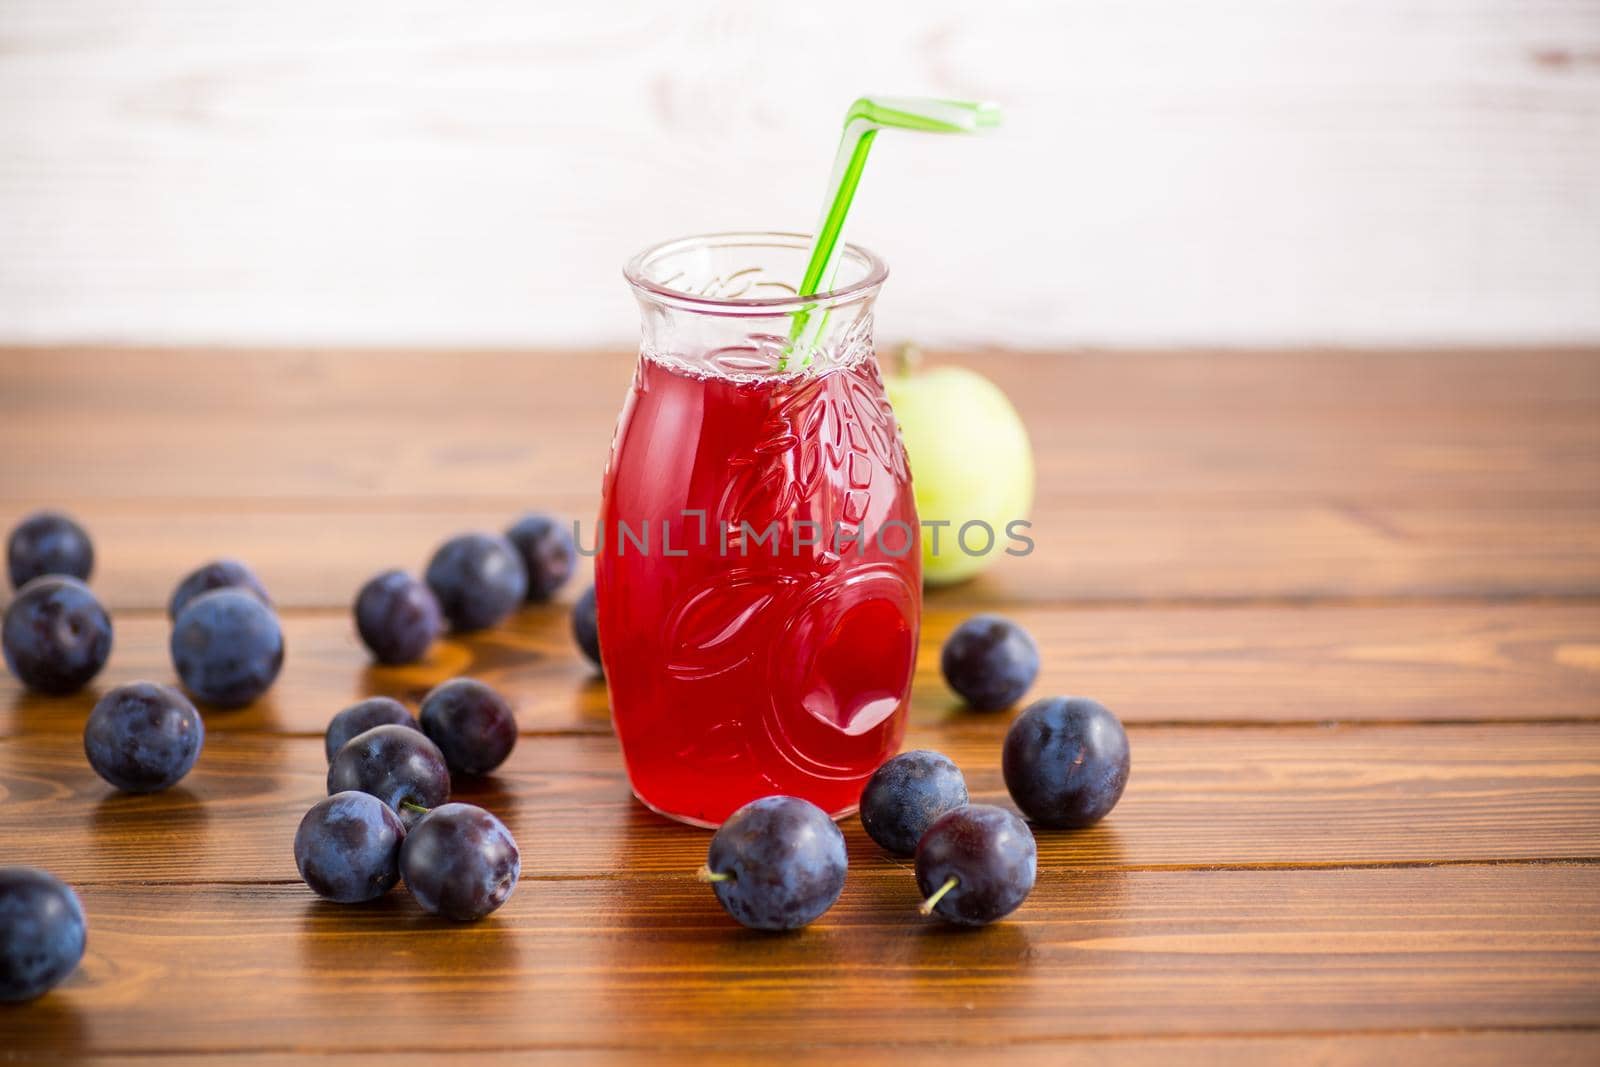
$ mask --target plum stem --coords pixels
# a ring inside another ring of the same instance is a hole
[[[734,875],[730,873],[712,872],[708,865],[702,865],[696,873],[697,880],[706,883],[714,883],[735,880]]]
[[[919,906],[920,913],[924,915],[931,915],[939,901],[952,889],[957,886],[959,879],[950,875],[944,883]]]
[[[411,812],[422,815],[429,813],[432,809],[415,803],[409,800],[401,801],[400,807],[402,810]]]

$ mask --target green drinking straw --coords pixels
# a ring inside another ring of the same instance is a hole
[[[1001,109],[993,103],[942,100],[930,98],[858,98],[848,110],[808,264],[797,292],[802,297],[831,290],[842,254],[844,224],[877,132],[886,128],[938,133],[974,133],[1000,125]],[[827,317],[812,321],[809,307],[795,313],[789,348],[779,363],[779,371],[786,369],[788,353],[799,347],[807,351],[802,366],[811,364],[810,348]]]

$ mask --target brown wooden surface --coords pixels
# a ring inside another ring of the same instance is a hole
[[[871,1062],[976,1054],[967,1046],[1003,1044],[1008,1063],[1394,1061],[1593,1063],[1600,1037],[1600,352],[962,354],[1017,398],[1039,451],[1038,552],[928,599],[909,743],[949,751],[982,798],[1003,802],[997,748],[1009,716],[964,713],[936,676],[938,643],[971,610],[1000,607],[1031,629],[1045,652],[1036,694],[1077,691],[1103,698],[1130,724],[1135,769],[1124,803],[1098,828],[1040,836],[1040,886],[1012,920],[976,933],[951,932],[917,917],[912,877],[846,820],[852,875],[839,905],[801,935],[759,938],[733,925],[692,877],[707,835],[661,822],[632,803],[606,720],[605,690],[572,649],[563,603],[525,611],[501,631],[443,643],[425,665],[372,669],[352,634],[346,607],[361,579],[382,565],[418,567],[439,537],[541,506],[588,518],[630,359],[618,353],[222,353],[77,350],[0,351],[0,523],[44,504],[70,508],[93,529],[101,559],[93,584],[116,611],[117,647],[94,689],[67,700],[36,698],[0,681],[0,862],[37,862],[78,885],[90,918],[90,952],[76,976],[35,1005],[0,1008],[0,1048],[26,1058],[227,1057],[262,1063],[369,1056],[431,1063],[468,1049],[487,1063],[537,1052],[563,1063],[838,1057]],[[427,920],[401,892],[370,909],[320,905],[296,879],[288,839],[322,784],[321,729],[333,711],[366,692],[412,697],[462,671],[500,685],[515,701],[525,734],[505,768],[463,792],[504,815],[524,850],[524,883],[494,918],[466,929]],[[183,786],[152,798],[118,797],[85,766],[77,731],[96,691],[134,678],[171,679],[162,604],[181,572],[220,553],[254,561],[283,609],[290,659],[272,694],[240,713],[209,713],[205,756]]]

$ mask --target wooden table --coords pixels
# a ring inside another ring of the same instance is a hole
[[[777,1061],[991,1062],[955,1046],[1006,1045],[1004,1063],[1224,1060],[1595,1062],[1600,1045],[1600,352],[950,354],[993,375],[1023,407],[1040,465],[1035,554],[928,600],[908,745],[938,747],[959,761],[982,800],[1004,801],[997,760],[1007,716],[962,712],[936,674],[939,643],[972,610],[1003,609],[1037,635],[1045,660],[1035,694],[1093,694],[1130,726],[1132,783],[1113,817],[1087,832],[1041,834],[1039,887],[1009,922],[966,933],[918,917],[913,877],[846,820],[852,871],[842,899],[816,926],[794,936],[760,936],[735,927],[692,876],[708,837],[651,816],[630,799],[599,684],[571,645],[564,603],[525,611],[504,629],[444,644],[419,667],[374,669],[354,638],[348,605],[360,580],[385,565],[420,567],[435,542],[461,528],[498,528],[528,506],[591,517],[605,451],[632,361],[622,353],[234,353],[13,349],[0,354],[0,522],[49,504],[78,514],[98,541],[96,588],[115,613],[117,646],[94,690],[69,699],[38,699],[0,682],[0,862],[40,864],[77,886],[90,919],[89,951],[76,976],[36,1004],[0,1009],[0,1049],[26,1059],[243,1054],[253,1061],[474,1062],[544,1052],[578,1063],[750,1056]],[[320,904],[297,879],[289,842],[302,812],[323,792],[322,728],[333,711],[369,692],[414,699],[437,681],[467,671],[512,695],[525,732],[507,767],[467,796],[502,814],[522,845],[524,879],[506,908],[473,927],[430,920],[401,891],[366,909]],[[203,760],[181,787],[150,797],[117,796],[86,767],[78,732],[98,689],[136,679],[171,680],[163,603],[184,570],[220,553],[254,562],[281,606],[290,654],[276,689],[247,711],[210,714]]]

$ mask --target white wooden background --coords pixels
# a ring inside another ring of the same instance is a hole
[[[1600,340],[1600,0],[953,0],[664,3],[659,0],[371,0],[0,0],[0,341],[74,341],[531,345],[632,339],[637,321],[617,269],[643,243],[708,228],[810,228],[843,106],[860,91],[990,97],[1008,106],[1010,127],[988,140],[880,137],[850,232],[888,257],[894,272],[879,315],[880,337],[1015,344],[1399,343]]]

